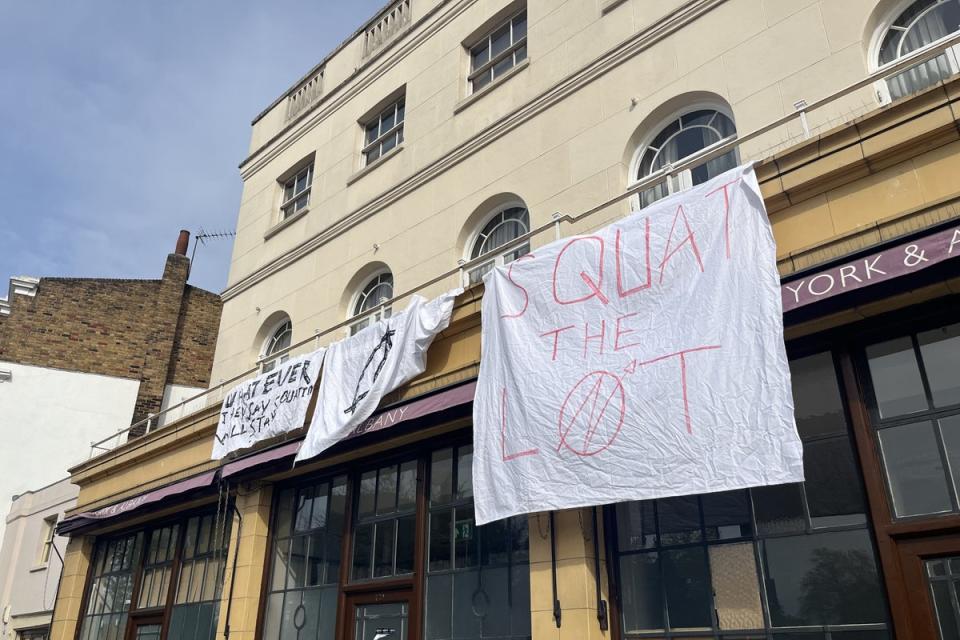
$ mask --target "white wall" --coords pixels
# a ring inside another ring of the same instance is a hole
[[[12,380],[0,384],[0,504],[8,504],[13,495],[48,485],[66,476],[68,468],[88,458],[91,443],[130,425],[140,381],[1,362],[0,369],[10,371]]]
[[[161,409],[163,411],[175,406],[207,390],[203,387],[193,387],[181,385],[169,384],[165,386]],[[172,422],[204,408],[207,404],[207,397],[202,397],[189,402],[182,407],[161,415],[158,421],[158,426]]]
[[[0,613],[9,607],[10,617],[7,623],[0,622],[0,640],[14,640],[17,630],[48,624],[63,564],[56,552],[51,552],[49,560],[42,565],[39,560],[44,530],[44,519],[54,515],[62,519],[65,510],[74,507],[79,489],[70,483],[68,478],[46,487],[22,495],[10,505],[9,513],[6,518],[6,533],[0,552]],[[67,538],[57,536],[54,543],[61,556],[65,551]]]

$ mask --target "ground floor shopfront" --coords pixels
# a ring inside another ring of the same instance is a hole
[[[284,443],[219,466],[209,461],[217,407],[177,422],[74,469],[83,505],[65,527],[71,532],[51,640],[407,640],[694,638],[797,640],[950,639],[960,637],[960,263],[949,257],[859,288],[852,276],[876,276],[883,252],[922,249],[931,235],[955,229],[960,219],[960,190],[955,181],[960,133],[930,122],[931,100],[926,97],[918,114],[901,108],[871,132],[869,119],[837,134],[845,141],[835,157],[827,137],[757,168],[779,245],[784,248],[783,283],[808,294],[784,316],[798,430],[804,445],[805,483],[537,514],[475,527],[473,516],[470,384],[478,372],[480,286],[458,298],[451,327],[433,343],[427,373],[393,398],[374,426],[306,465],[291,467],[296,444]],[[837,234],[837,221],[877,206],[870,229]],[[906,202],[907,175],[929,187],[916,202]],[[884,166],[864,166],[863,154],[883,143]],[[861,136],[859,160],[850,160],[850,136]],[[829,208],[816,198],[840,192]],[[931,193],[933,183],[950,195]],[[825,230],[824,215],[837,218]]]

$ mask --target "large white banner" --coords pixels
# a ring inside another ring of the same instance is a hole
[[[684,193],[663,200],[593,234],[564,238],[487,274],[482,310],[482,359],[474,410],[474,491],[477,525],[522,513],[727,490],[803,480],[802,450],[795,426],[791,388],[783,336],[781,300],[773,237],[752,166],[737,168]]]
[[[211,458],[221,459],[231,452],[249,447],[256,443],[302,427],[306,417],[306,413],[324,358],[325,349],[320,349],[309,354],[287,360],[269,372],[239,384],[228,392],[224,398]]]
[[[420,296],[413,296],[408,307],[399,314],[366,327],[356,334],[330,346],[324,367],[325,373],[320,385],[318,401],[306,438],[296,457],[297,461],[314,457],[338,442],[365,420],[376,410],[383,396],[424,371],[427,351],[435,336],[449,325],[454,300],[463,290],[459,289],[444,294],[429,302]]]

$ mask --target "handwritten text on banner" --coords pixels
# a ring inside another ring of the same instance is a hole
[[[802,450],[794,422],[792,394],[783,338],[781,298],[773,238],[752,167],[741,167],[679,195],[661,201],[591,235],[568,237],[494,270],[485,278],[481,367],[474,407],[474,484],[477,525],[523,513],[802,481]]]

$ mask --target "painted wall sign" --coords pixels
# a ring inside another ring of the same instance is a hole
[[[384,395],[425,370],[427,349],[437,334],[448,326],[455,298],[463,289],[456,289],[427,302],[422,296],[413,296],[409,306],[403,312],[368,326],[358,333],[330,346],[325,361],[325,374],[320,384],[317,406],[304,442],[296,456],[297,461],[314,457],[346,437],[373,414]],[[383,420],[400,420],[403,415],[385,416]],[[367,431],[386,426],[373,424],[367,427]]]
[[[492,271],[485,277],[480,374],[474,406],[474,488],[477,525],[518,514],[634,500],[712,492],[803,480],[802,449],[795,427],[790,379],[783,337],[782,308],[773,237],[753,169],[743,166],[677,196],[659,202],[595,233],[563,239]]]
[[[785,312],[847,292],[856,290],[924,269],[960,255],[960,225],[883,251],[782,285],[781,290],[783,308]]]
[[[226,394],[223,401],[211,458],[221,459],[231,452],[250,447],[256,443],[302,427],[324,357],[325,348],[279,364],[272,370],[253,379],[240,383]]]

